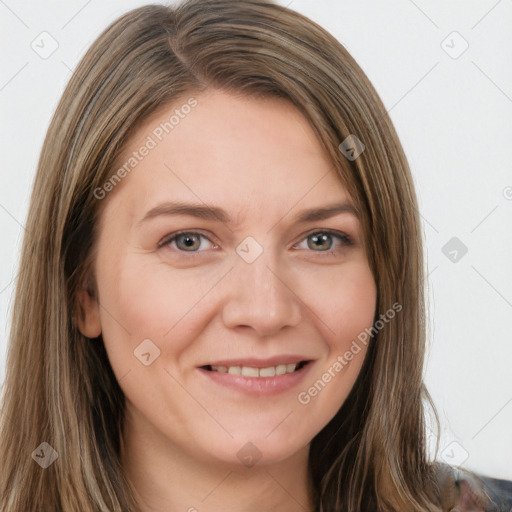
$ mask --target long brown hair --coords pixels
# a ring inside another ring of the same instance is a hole
[[[385,108],[365,74],[337,40],[306,17],[266,0],[188,0],[176,7],[148,6],[128,12],[102,33],[78,65],[57,108],[45,140],[32,193],[13,310],[0,431],[1,509],[5,512],[53,511],[58,512],[135,512],[139,509],[120,462],[125,399],[111,368],[101,338],[88,343],[76,327],[77,293],[89,277],[101,204],[96,192],[112,177],[117,156],[136,127],[159,107],[211,88],[256,97],[272,96],[288,99],[308,119],[362,215],[368,259],[379,292],[375,319],[398,303],[403,307],[399,315],[371,338],[363,368],[347,400],[332,421],[313,439],[310,451],[310,471],[319,512],[442,510],[432,465],[427,459],[424,407],[430,399],[423,383],[425,321],[422,237],[415,194],[407,160]],[[58,459],[45,470],[35,463],[31,454],[45,441],[58,453]],[[349,159],[338,147],[352,133],[366,146],[356,159]]]

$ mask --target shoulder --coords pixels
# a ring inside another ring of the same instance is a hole
[[[485,509],[491,512],[512,512],[512,481],[499,479],[481,475],[477,475],[477,476],[493,503],[491,508]]]
[[[443,503],[447,505],[447,510],[455,512],[512,512],[512,481],[499,479],[466,470],[453,468],[445,464],[437,464],[436,469],[436,476],[441,492]]]

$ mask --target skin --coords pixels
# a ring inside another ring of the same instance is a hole
[[[376,286],[363,248],[362,227],[357,216],[346,211],[322,220],[298,223],[295,218],[302,210],[351,201],[307,120],[291,103],[281,99],[255,99],[214,90],[196,96],[198,104],[103,200],[94,272],[98,303],[84,289],[80,297],[82,307],[81,332],[92,339],[101,333],[113,370],[126,397],[126,418],[122,462],[144,511],[303,511],[313,509],[307,463],[310,441],[338,411],[356,380],[366,353],[364,346],[308,404],[299,403],[298,394],[305,391],[345,353],[361,331],[372,326],[376,303]],[[222,358],[269,357],[279,354],[301,354],[312,360],[307,377],[295,387],[274,396],[250,396],[211,382],[197,367]],[[147,212],[163,202],[177,200],[222,207],[231,218],[231,223],[185,215],[158,215],[142,222]],[[121,165],[184,100],[155,112],[133,135],[119,161]],[[235,250],[246,237],[253,237],[264,251],[249,264]],[[147,367],[133,353],[145,338],[159,348],[161,354]],[[193,252],[184,250],[183,237],[162,245],[166,236],[183,229],[201,233]],[[328,228],[351,238],[352,246],[334,235],[318,247],[312,241],[314,235]],[[262,455],[254,466],[245,465],[236,454],[250,441],[249,450]]]

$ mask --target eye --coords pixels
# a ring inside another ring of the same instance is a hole
[[[331,230],[320,230],[311,233],[305,237],[301,243],[294,246],[294,248],[301,249],[308,249],[317,252],[322,252],[331,254],[337,250],[341,246],[349,246],[353,245],[351,238],[342,232]],[[182,231],[167,235],[158,245],[159,248],[167,246],[180,252],[186,252],[193,253],[202,252],[209,249],[215,249],[219,247],[203,234],[195,231]],[[303,246],[306,242],[306,247]]]
[[[218,246],[214,244],[204,235],[200,233],[191,231],[183,231],[168,235],[158,244],[158,248],[168,246],[183,252],[201,252],[210,248],[217,248]]]
[[[310,249],[316,252],[333,252],[341,246],[349,246],[353,245],[351,238],[343,233],[338,231],[328,230],[322,230],[311,233],[299,244],[295,247],[299,249]],[[303,246],[304,242],[306,243],[307,247]]]

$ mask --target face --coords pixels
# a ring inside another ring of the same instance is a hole
[[[131,138],[114,172],[135,157],[128,169],[104,194],[94,272],[99,305],[84,292],[81,297],[84,314],[80,326],[85,336],[94,337],[101,333],[114,373],[125,395],[130,428],[166,449],[179,449],[198,458],[240,464],[255,456],[261,464],[280,461],[304,449],[340,408],[353,385],[363,363],[366,346],[353,347],[358,335],[373,324],[377,292],[363,246],[362,226],[348,196],[308,122],[290,103],[280,99],[248,99],[217,91],[200,94],[184,108],[188,98],[158,112],[145,122]],[[177,108],[181,114],[173,121],[172,131],[166,124]]]

